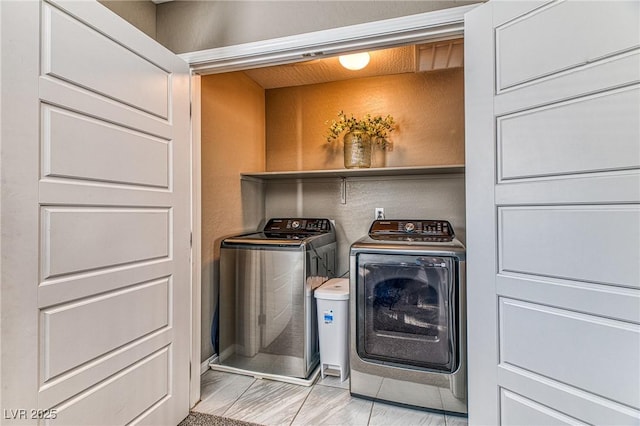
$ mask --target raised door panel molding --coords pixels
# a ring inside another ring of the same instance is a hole
[[[41,357],[41,382],[44,383],[60,375],[162,328],[170,325],[170,303],[171,283],[167,277],[149,283],[145,283],[97,297],[57,306],[41,311],[42,320],[41,335],[42,348]]]
[[[92,419],[93,424],[102,425],[130,424],[136,417],[145,412],[164,399],[170,397],[171,379],[169,375],[172,352],[170,346],[161,349],[115,375],[56,407],[57,418],[46,423],[52,426],[58,424],[75,425],[86,424],[88,419]],[[137,392],[130,391],[137,388]]]
[[[565,414],[571,418],[593,425],[635,425],[640,417],[640,410],[632,408],[626,405],[604,398],[555,380],[506,363],[498,364],[497,373],[501,387],[547,407],[554,411]]]
[[[635,409],[640,409],[640,389],[637,385],[637,379],[640,375],[640,366],[636,361],[640,356],[640,325],[545,306],[511,299],[499,298],[500,364],[508,364],[611,400],[619,402]]]
[[[504,389],[500,389],[501,403],[500,407],[501,413],[501,423],[507,425],[534,426],[544,425],[549,426],[574,425],[586,426],[587,424],[542,405],[524,397]]]
[[[54,379],[40,386],[38,402],[40,408],[48,408],[56,406],[80,394],[85,390],[118,374],[132,365],[151,354],[166,348],[171,342],[172,328],[164,328],[159,331],[143,337],[130,344],[125,345],[106,356],[99,357],[85,364],[80,368],[72,370],[69,374],[63,374],[60,379]]]
[[[91,182],[87,181],[82,184],[70,179],[61,179],[40,179],[38,189],[42,205],[54,205],[60,203],[75,206],[125,206],[134,207],[165,206],[171,204],[174,192],[155,188],[144,188],[118,184],[106,184],[99,182]],[[143,189],[151,189],[146,191]]]
[[[169,171],[171,167],[171,142],[58,108],[43,104],[42,108],[43,126],[42,161],[42,177],[55,177],[68,179],[153,187],[169,189]]]
[[[70,274],[165,258],[170,256],[171,214],[170,209],[154,208],[117,208],[43,207],[41,214],[42,240],[42,269],[43,279]]]
[[[515,112],[577,98],[640,83],[640,49],[633,50],[592,62],[542,78],[512,90],[504,91],[495,97],[495,112],[498,117]]]
[[[521,0],[519,1],[512,1],[506,2],[500,7],[495,9],[493,17],[493,25],[498,27],[523,15],[530,13],[534,10],[552,2],[553,0]]]
[[[49,279],[40,283],[38,300],[40,308],[46,308],[93,295],[99,293],[105,293],[134,285],[143,282],[149,282],[162,277],[171,276],[171,258],[165,258],[157,261],[131,264],[113,269],[107,269],[81,274],[77,274]]]
[[[538,79],[640,46],[640,37],[637,30],[640,26],[640,3],[631,1],[625,2],[555,2],[531,12],[496,28],[496,76],[498,93],[506,89]],[[594,22],[598,24],[598,31],[593,31]],[[580,15],[582,19],[575,19],[575,15]],[[604,14],[608,19],[601,19]],[[581,40],[580,44],[574,41]]]
[[[79,21],[44,2],[43,9],[43,43],[42,74],[54,77],[134,107],[164,119],[169,119],[169,113],[171,74],[157,65],[138,55]],[[124,76],[115,80],[114,76]]]
[[[547,277],[614,285],[623,287],[640,288],[640,246],[637,239],[640,234],[640,205],[612,205],[608,206],[553,206],[499,207],[498,254],[500,272],[510,272],[541,277]]]
[[[570,101],[499,118],[497,124],[499,181],[527,178],[536,178],[549,176],[640,168],[640,87],[634,87]],[[590,116],[591,120],[584,120],[584,116]]]
[[[169,121],[147,113],[131,106],[110,99],[81,87],[75,86],[58,79],[47,76],[41,76],[38,83],[41,101],[46,104],[61,106],[68,110],[82,112],[88,116],[121,126],[125,128],[135,129],[141,132],[166,140],[173,139],[173,130]]]
[[[495,186],[496,205],[543,205],[566,204],[595,204],[640,203],[640,170],[625,170],[614,172],[593,173],[578,175],[564,175],[551,178],[524,179],[505,181]]]
[[[510,273],[502,273],[497,276],[496,285],[497,294],[504,297],[515,298],[532,302],[605,317],[640,324],[640,288],[627,288],[596,284]]]

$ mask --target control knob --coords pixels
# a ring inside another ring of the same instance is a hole
[[[412,222],[407,222],[404,227],[405,232],[413,232],[415,229],[415,224]]]
[[[291,227],[294,229],[298,229],[300,226],[300,222],[296,220],[291,223]]]

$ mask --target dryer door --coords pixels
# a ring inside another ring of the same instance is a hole
[[[391,255],[360,253],[358,257],[356,293],[356,328],[357,352],[363,360],[400,364],[404,367],[450,372],[456,371],[458,362],[457,351],[456,314],[457,297],[455,268],[457,264],[454,258],[442,257]]]

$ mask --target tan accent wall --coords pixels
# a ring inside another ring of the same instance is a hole
[[[156,38],[156,6],[151,0],[97,0],[102,4],[154,39]]]
[[[339,110],[362,118],[366,113],[385,116],[390,113],[397,123],[397,129],[391,135],[393,150],[374,155],[374,166],[381,167],[464,164],[464,103],[463,68],[420,73],[410,73],[366,78],[303,86],[266,90],[266,129],[267,171],[306,170],[343,168],[342,140],[330,144],[326,144],[327,121],[334,119]]]
[[[218,281],[219,245],[223,237],[257,228],[264,214],[264,196],[261,182],[240,181],[240,172],[263,171],[265,166],[265,136],[264,89],[240,72],[203,76],[201,80],[201,106],[202,121],[201,125],[202,193],[202,346],[201,359],[205,360],[214,353],[210,342],[211,322],[216,303],[216,290]]]

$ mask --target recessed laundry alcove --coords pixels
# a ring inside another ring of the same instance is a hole
[[[371,51],[371,63],[362,71],[349,71],[339,66],[337,56],[291,64],[201,76],[202,162],[203,321],[203,359],[210,355],[208,318],[212,315],[218,279],[219,245],[222,238],[231,234],[255,230],[263,220],[273,217],[303,216],[335,218],[338,242],[338,272],[348,272],[348,251],[350,244],[367,232],[375,207],[383,207],[388,218],[434,218],[450,220],[463,243],[465,226],[464,177],[464,96],[462,38]],[[356,116],[392,114],[398,126],[391,136],[392,151],[374,150],[372,169],[359,172],[343,169],[342,140],[328,145],[326,140],[327,122],[335,118],[340,110]]]

